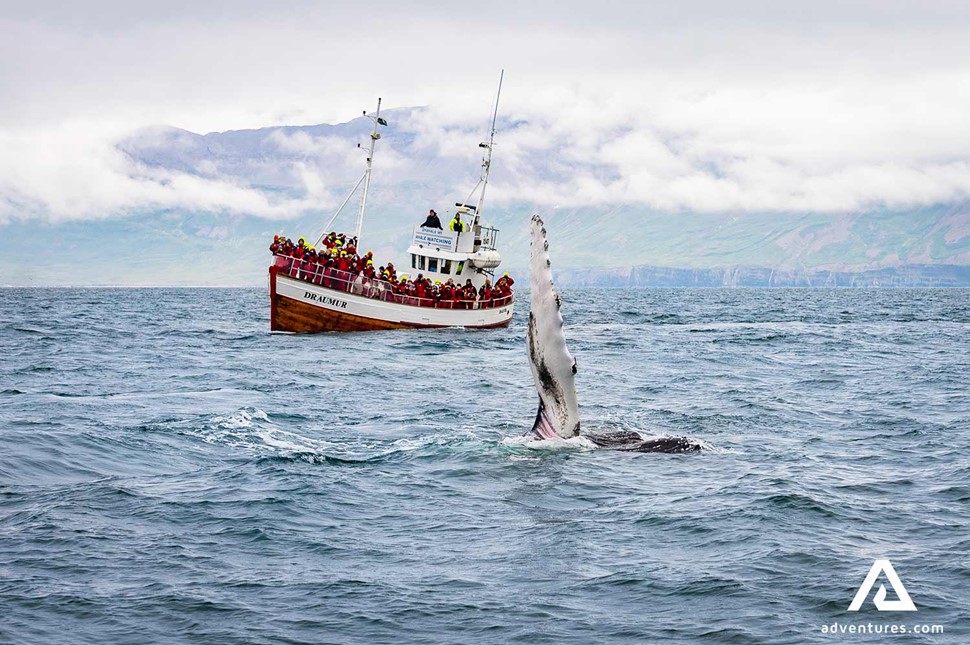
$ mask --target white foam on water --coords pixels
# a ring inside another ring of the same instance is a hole
[[[293,432],[281,429],[273,425],[266,412],[258,408],[243,408],[227,416],[217,416],[212,419],[216,431],[204,434],[203,439],[210,443],[222,443],[231,447],[245,447],[251,449],[268,448],[277,453],[314,453],[323,456],[326,450],[333,446],[331,442],[309,438]]]
[[[598,449],[596,445],[586,437],[582,436],[573,437],[568,439],[553,439],[551,440],[541,439],[528,435],[513,437],[507,437],[500,442],[504,445],[509,446],[523,447],[534,450],[556,451],[571,450],[591,450]]]

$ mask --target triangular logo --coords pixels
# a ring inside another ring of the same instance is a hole
[[[869,572],[849,606],[848,611],[858,611],[867,597],[869,592],[876,582],[880,573],[884,573],[899,600],[886,600],[887,592],[885,586],[881,584],[874,597],[873,601],[878,611],[918,611],[889,560],[884,558],[883,560],[875,560]]]

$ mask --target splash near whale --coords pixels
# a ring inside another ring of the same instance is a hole
[[[532,430],[539,438],[550,440],[575,438],[580,435],[580,421],[575,381],[578,370],[577,363],[566,345],[560,299],[553,282],[547,235],[543,220],[535,213],[531,221],[531,305],[528,324],[527,343],[531,369],[539,399],[538,409]],[[700,450],[700,443],[683,437],[646,438],[632,430],[597,433],[586,433],[582,435],[598,446],[617,450],[637,452],[695,452]]]

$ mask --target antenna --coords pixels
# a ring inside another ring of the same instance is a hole
[[[472,225],[478,223],[483,208],[487,184],[490,168],[491,157],[496,129],[498,107],[504,78],[504,69],[501,70],[500,79],[497,91],[488,134],[488,141],[478,144],[484,150],[481,179],[465,201],[470,201],[476,190],[481,186],[481,191],[475,213],[475,218]]]

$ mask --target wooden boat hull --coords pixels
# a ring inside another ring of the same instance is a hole
[[[512,317],[514,302],[498,307],[479,309],[441,309],[415,306],[379,300],[328,288],[284,275],[274,266],[270,270],[271,330],[301,333],[362,331],[458,326],[483,329],[509,326]]]

